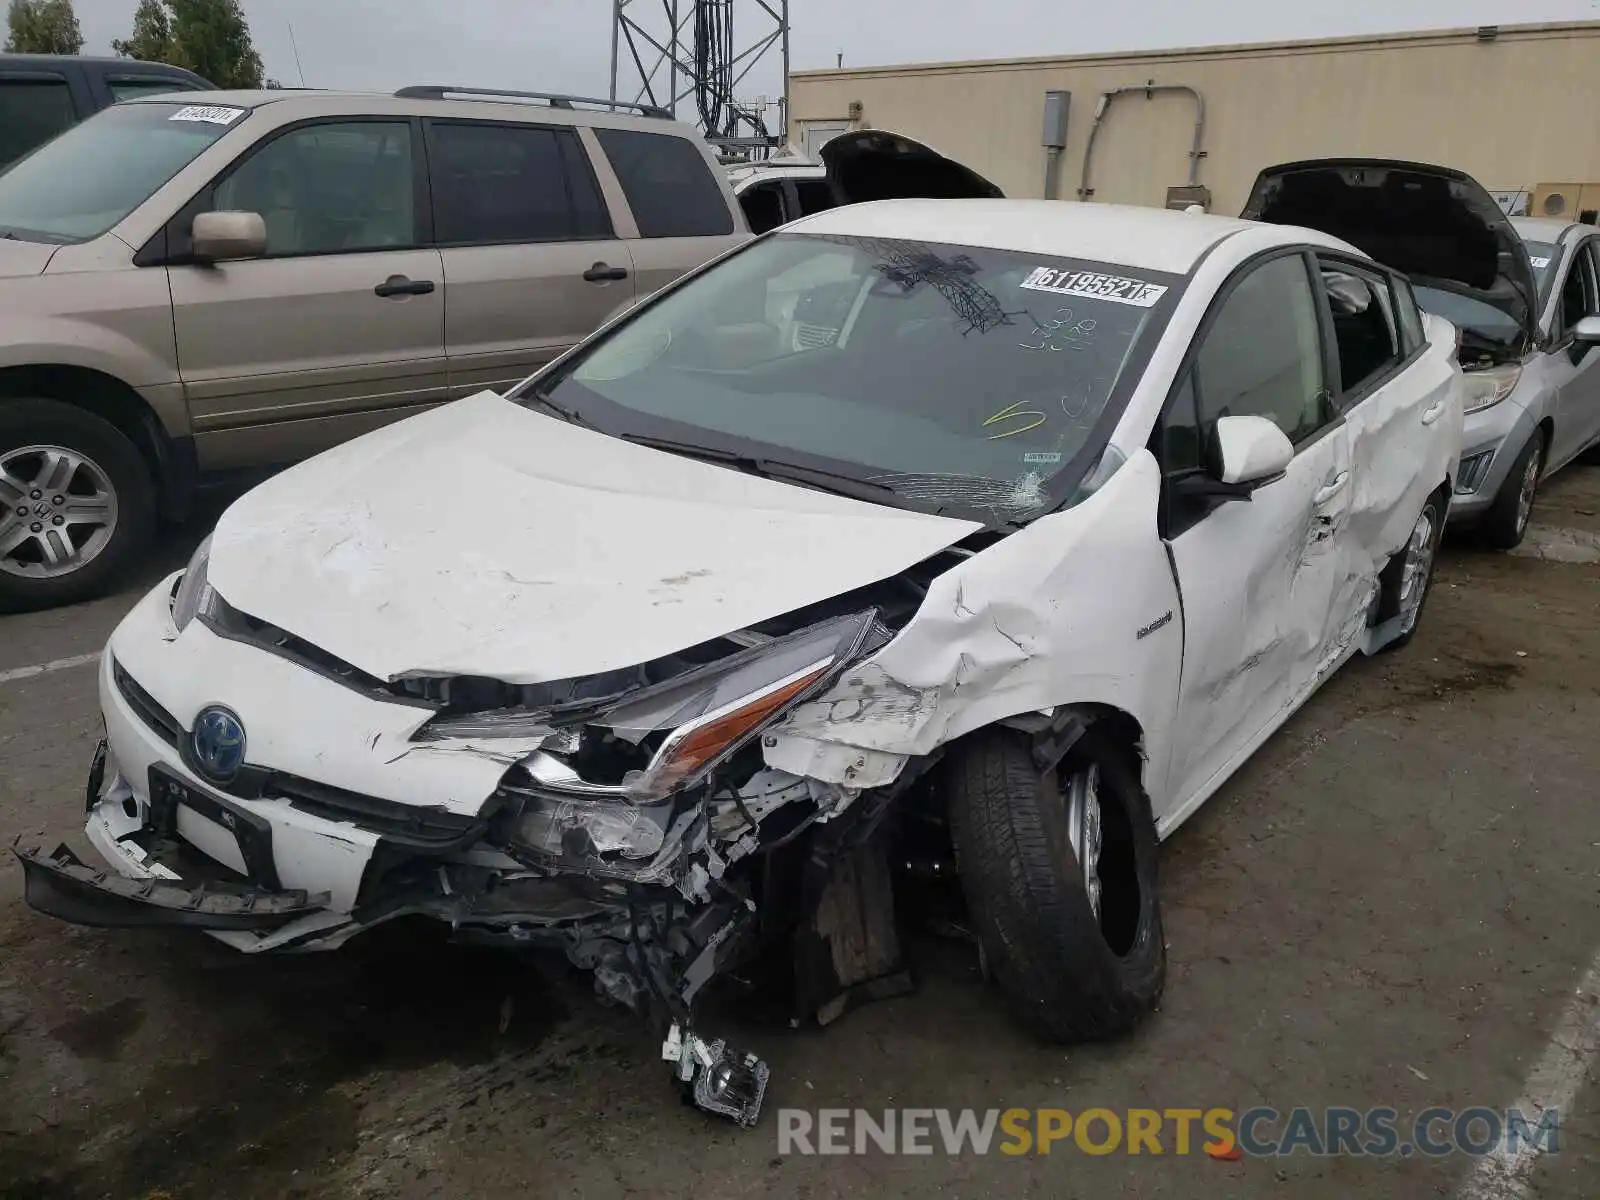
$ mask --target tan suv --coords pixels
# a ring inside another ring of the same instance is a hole
[[[286,464],[431,405],[520,380],[639,298],[751,236],[713,153],[694,131],[657,109],[542,94],[417,86],[389,96],[303,91],[222,92],[135,100],[112,106],[0,173],[0,611],[65,603],[95,594],[143,547],[159,517],[181,517],[200,482],[231,472]]]

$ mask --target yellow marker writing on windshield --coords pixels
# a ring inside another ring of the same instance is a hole
[[[1036,418],[1032,423],[1003,432],[989,435],[988,440],[996,440],[1026,432],[1037,428],[1047,421],[1046,413],[1036,410],[1029,410],[1022,408],[1022,402],[1016,402],[994,414],[983,422],[983,427],[988,427],[1003,420],[1012,419]]]

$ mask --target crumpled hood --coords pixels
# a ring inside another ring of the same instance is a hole
[[[41,275],[60,246],[53,244],[46,244],[16,240],[0,236],[0,278],[17,278]]]
[[[840,497],[641,447],[528,410],[486,391],[381,429],[291,468],[244,496],[226,511],[213,534],[209,581],[231,606],[300,637],[374,676],[475,675],[522,683],[564,679],[639,664],[893,575],[968,535],[978,524]]]

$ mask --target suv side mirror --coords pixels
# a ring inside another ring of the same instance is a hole
[[[1573,328],[1574,340],[1581,345],[1590,346],[1600,343],[1600,315],[1590,315],[1579,320]]]
[[[1294,457],[1294,446],[1279,427],[1269,419],[1254,415],[1223,416],[1217,420],[1213,436],[1212,465],[1216,480],[1225,485],[1237,485],[1251,490],[1274,481],[1284,473]]]
[[[259,213],[236,211],[215,211],[197,214],[193,220],[191,235],[193,257],[199,262],[214,263],[259,258],[266,253],[267,234],[264,219]]]

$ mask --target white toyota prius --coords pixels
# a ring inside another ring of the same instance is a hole
[[[935,829],[989,964],[1018,1009],[1044,1036],[1070,1040],[1121,1031],[1156,1004],[1165,976],[1156,847],[1348,658],[1404,643],[1416,629],[1460,451],[1462,378],[1453,327],[1419,312],[1407,280],[1347,243],[1303,227],[1096,204],[956,198],[839,207],[765,235],[658,293],[506,396],[484,393],[389,426],[286,471],[232,505],[186,570],[149,592],[112,635],[99,673],[107,736],[89,781],[87,837],[109,870],[59,851],[20,851],[33,907],[82,924],[195,926],[246,952],[333,947],[386,919],[422,914],[477,938],[565,951],[609,996],[668,1017],[667,1058],[703,1107],[752,1121],[766,1067],[696,1033],[694,1008],[705,982],[798,928],[834,974],[830,1004],[860,983],[817,908],[833,888],[882,925],[890,902],[861,856]]]

